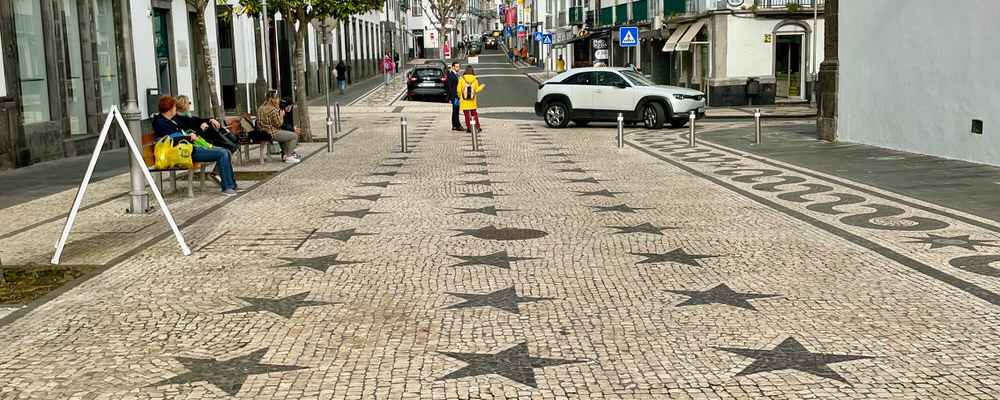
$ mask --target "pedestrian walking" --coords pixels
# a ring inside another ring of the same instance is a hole
[[[472,120],[474,120],[476,128],[480,133],[482,130],[478,116],[477,109],[477,103],[478,93],[485,89],[485,85],[481,84],[475,75],[472,65],[466,67],[463,75],[459,80],[457,90],[457,94],[460,99],[460,107],[464,114],[466,125],[466,131],[471,133],[472,126]]]
[[[458,89],[460,64],[456,62],[453,62],[450,69],[448,70],[446,80],[446,90],[448,94],[448,100],[452,106],[452,131],[460,131],[464,130],[459,120],[460,108],[460,99],[458,93]]]
[[[395,65],[395,71],[398,75],[399,70],[402,67],[399,62],[400,60],[400,56],[398,52],[394,51],[393,56],[393,61]]]
[[[385,53],[381,66],[384,77],[385,88],[386,86],[387,88],[393,76],[395,68],[395,64],[392,58],[389,53]]]
[[[347,88],[347,70],[346,66],[342,60],[340,60],[335,68],[337,87],[341,95],[344,95]]]
[[[556,72],[559,73],[565,72],[566,68],[566,64],[564,59],[562,55],[559,55],[557,60],[556,63]]]

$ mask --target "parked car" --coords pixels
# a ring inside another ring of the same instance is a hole
[[[491,36],[484,39],[484,47],[487,49],[497,49],[498,47],[497,40],[496,38]]]
[[[447,98],[446,83],[447,76],[444,69],[437,65],[425,64],[414,68],[407,74],[407,100],[413,100],[419,97],[430,97]]]
[[[592,121],[617,121],[617,115],[621,113],[626,123],[642,123],[646,129],[660,129],[668,121],[672,127],[679,128],[686,125],[693,110],[698,118],[705,116],[705,94],[697,90],[656,84],[634,70],[623,68],[594,67],[574,69],[558,75],[544,82],[539,86],[535,106],[536,115],[541,116],[550,128],[563,128],[571,121],[582,127]]]

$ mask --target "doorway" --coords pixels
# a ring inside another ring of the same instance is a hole
[[[777,35],[775,42],[775,62],[776,96],[791,99],[804,99],[804,81],[803,66],[804,34],[795,34],[793,35]]]
[[[161,8],[153,8],[153,25],[154,47],[158,87],[160,95],[176,95],[176,86],[172,55],[172,44],[170,22],[170,10]]]

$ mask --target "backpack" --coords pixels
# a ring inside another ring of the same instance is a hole
[[[463,87],[462,98],[464,100],[474,100],[476,94],[472,84],[471,84],[463,78],[463,80],[466,84],[464,88]]]

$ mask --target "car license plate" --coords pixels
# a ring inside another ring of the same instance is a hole
[[[423,82],[419,84],[419,87],[435,87],[436,84],[433,82]]]

